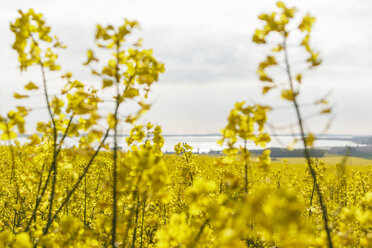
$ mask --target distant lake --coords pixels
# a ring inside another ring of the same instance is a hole
[[[164,141],[163,152],[174,152],[174,146],[180,142],[185,142],[193,147],[193,152],[206,153],[213,151],[220,151],[227,147],[218,145],[217,142],[222,137],[219,135],[164,135],[165,143]],[[315,142],[315,147],[319,148],[340,147],[350,146],[353,147],[360,146],[364,146],[354,142],[351,140],[353,136],[340,135],[338,136],[328,136],[322,135]],[[278,147],[285,148],[293,141],[294,137],[287,135],[283,135],[281,136],[272,136],[272,141],[266,145],[267,148],[274,147]],[[264,149],[264,148],[256,146],[254,142],[250,142],[246,145],[249,150],[260,149]],[[125,149],[125,137],[121,136],[118,140],[119,145]],[[294,146],[294,148],[302,148],[302,142],[297,142]],[[109,142],[113,144],[113,137],[108,137]],[[243,147],[244,142],[237,142],[237,145],[242,145]]]
[[[164,135],[165,142],[163,148],[163,152],[173,152],[176,144],[180,142],[185,142],[193,147],[193,152],[206,153],[213,151],[220,151],[227,146],[222,147],[216,143],[222,137],[218,135]],[[340,147],[350,146],[353,147],[359,146],[363,146],[352,141],[353,136],[341,135],[329,135],[331,136],[321,135],[315,142],[315,147],[319,148]],[[293,141],[294,137],[287,135],[281,135],[277,136],[272,136],[272,141],[267,144],[267,148],[274,147],[279,147],[284,148],[288,146]],[[65,142],[65,147],[70,147],[78,144],[78,138],[67,138]],[[120,136],[118,139],[118,145],[125,149],[125,140],[126,136]],[[250,150],[258,149],[262,149],[264,148],[256,146],[254,142],[249,142],[246,147]],[[106,140],[110,143],[110,147],[113,147],[113,137],[109,136]],[[293,147],[296,148],[302,148],[302,144],[299,140]],[[27,141],[26,137],[22,136],[17,139],[22,143]],[[237,145],[243,145],[243,142],[237,142]],[[5,142],[1,142],[2,144],[6,144]]]
[[[222,136],[175,136],[165,137],[164,151],[173,151],[175,145],[179,142],[185,142],[194,147],[193,151],[203,153],[207,153],[211,151],[219,151],[225,148],[217,144],[217,142]],[[315,141],[315,147],[321,148],[336,147],[355,146],[359,145],[350,140],[351,136],[346,137],[343,139],[340,137],[336,137],[323,137]],[[275,147],[280,147],[285,148],[295,139],[291,136],[273,136],[271,142],[267,144],[266,148]],[[262,147],[256,146],[254,142],[249,142],[246,147],[250,150],[259,149],[263,149]],[[294,146],[294,148],[302,148],[302,142],[297,142]],[[237,145],[244,145],[244,142],[237,142]]]

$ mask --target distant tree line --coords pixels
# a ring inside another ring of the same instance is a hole
[[[304,151],[303,149],[290,150],[283,148],[270,148],[271,152],[270,156],[273,158],[278,157],[303,157]],[[310,155],[312,157],[324,157],[326,152],[324,151],[326,150],[318,149],[309,149]],[[251,152],[255,154],[261,154],[262,152],[262,150],[252,150]]]

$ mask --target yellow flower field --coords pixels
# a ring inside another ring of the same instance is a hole
[[[196,156],[191,153],[191,146],[177,151],[179,155],[161,155],[149,141],[145,146],[134,148],[127,153],[119,153],[121,164],[118,173],[118,247],[313,247],[326,247],[326,238],[323,230],[319,204],[315,197],[310,206],[310,199],[312,192],[311,176],[304,164],[291,165],[276,162],[266,169],[261,168],[256,161],[249,166],[248,195],[244,190],[244,165],[238,162],[223,166],[220,157]],[[41,247],[106,247],[110,242],[110,232],[112,212],[111,207],[112,202],[111,193],[112,183],[111,174],[112,154],[108,152],[100,152],[82,183],[64,206],[60,208],[66,196],[86,164],[89,156],[70,150],[63,151],[57,180],[55,209],[61,210],[47,234],[43,234],[48,215],[47,195],[35,214],[32,215],[38,196],[42,190],[40,186],[48,177],[45,167],[51,144],[47,143],[39,147],[33,147],[28,145],[13,147],[16,155],[14,162],[9,147],[1,147],[1,192],[0,203],[3,211],[0,217],[0,242],[3,247],[32,247],[35,242]],[[353,166],[327,165],[320,160],[314,161],[323,195],[327,204],[333,240],[337,247],[367,247],[371,246],[372,166],[368,165]],[[10,180],[12,168],[14,168],[14,178]]]
[[[297,18],[297,9],[278,1],[276,11],[258,15],[261,26],[253,32],[252,43],[271,47],[258,66],[256,73],[262,86],[262,94],[278,90],[281,97],[294,111],[294,118],[297,135],[293,143],[301,142],[304,157],[272,159],[266,145],[271,141],[269,112],[275,110],[275,106],[251,104],[246,101],[236,102],[229,114],[218,143],[223,149],[222,156],[205,156],[193,154],[193,147],[186,143],[177,143],[172,155],[163,155],[164,140],[162,126],[149,122],[141,125],[141,117],[152,107],[149,95],[165,69],[164,64],[156,59],[153,50],[143,48],[142,39],[131,41],[131,34],[139,29],[139,22],[126,19],[119,25],[96,25],[95,48],[87,50],[85,65],[101,85],[100,89],[79,80],[69,71],[59,72],[62,68],[58,60],[58,51],[67,48],[53,32],[42,15],[34,10],[20,11],[10,25],[14,40],[12,47],[18,56],[19,71],[36,70],[41,74],[38,82],[25,82],[22,92],[12,95],[21,102],[36,93],[44,98],[46,119],[37,120],[35,132],[26,132],[26,120],[32,109],[26,103],[0,115],[0,139],[4,141],[0,147],[0,247],[26,248],[31,247],[109,247],[135,248],[156,247],[162,248],[229,247],[372,247],[372,160],[353,157],[329,155],[320,159],[310,155],[317,137],[308,127],[298,97],[302,94],[303,72],[317,68],[322,62],[318,51],[310,45],[312,27],[316,19],[309,14]],[[295,46],[303,51],[305,70],[299,70],[290,63],[291,37],[295,38]],[[317,115],[329,115],[333,108],[324,96],[313,104]],[[54,78],[63,84],[54,95],[50,90]],[[249,142],[264,149],[257,155],[248,150]],[[124,141],[120,142],[124,125],[130,131]],[[19,134],[27,134],[27,141],[20,141]],[[273,72],[272,68],[282,73],[280,80]],[[75,141],[75,145],[68,145],[67,139]]]

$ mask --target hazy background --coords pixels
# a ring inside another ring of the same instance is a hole
[[[18,64],[16,52],[10,48],[15,38],[9,29],[9,22],[18,17],[17,9],[27,10],[32,7],[37,12],[42,12],[53,31],[69,48],[60,52],[59,62],[65,71],[72,71],[77,79],[99,87],[101,82],[96,78],[91,76],[88,68],[82,66],[87,48],[94,48],[94,38],[95,24],[120,24],[124,18],[135,19],[140,22],[142,30],[136,33],[134,37],[143,37],[145,48],[153,48],[156,58],[165,63],[166,71],[161,77],[152,94],[153,109],[141,120],[151,120],[163,126],[164,134],[189,134],[216,133],[226,125],[227,115],[235,102],[244,100],[284,107],[270,114],[270,122],[279,126],[295,122],[292,109],[285,106],[292,106],[280,99],[279,92],[274,90],[262,98],[261,93],[261,85],[255,73],[258,63],[264,58],[267,48],[251,43],[252,32],[261,25],[256,16],[261,12],[274,10],[276,1],[266,0],[231,0],[227,1],[207,0],[159,0],[155,1],[131,0],[80,1],[73,0],[55,1],[48,0],[20,1],[3,1],[0,5],[0,110],[2,114],[19,103],[12,98],[14,90],[22,94],[22,87],[31,79],[40,83],[40,71],[36,68],[30,68],[28,72],[20,74],[17,68]],[[308,12],[317,17],[312,36],[313,47],[320,50],[324,63],[318,69],[304,75],[303,94],[300,99],[300,103],[310,103],[331,91],[330,99],[334,110],[335,119],[329,133],[340,134],[372,134],[372,86],[371,82],[372,72],[372,1],[368,0],[343,1],[337,0],[299,0],[286,2],[288,6],[298,6],[300,16]],[[30,123],[48,118],[46,111],[43,96],[37,93],[25,102],[36,109],[29,119]],[[313,118],[308,124],[313,132],[321,132],[330,116]],[[49,89],[54,92],[64,85],[58,80],[52,80],[58,75],[50,75]],[[304,115],[316,112],[316,108],[303,108]],[[299,61],[300,55],[295,52],[290,54],[293,62]],[[297,132],[297,129],[277,130],[282,133]],[[27,126],[30,133],[33,126]],[[107,111],[111,106],[104,106]]]

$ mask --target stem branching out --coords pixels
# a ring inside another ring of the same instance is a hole
[[[52,209],[55,189],[57,176],[57,162],[58,156],[62,148],[63,143],[66,137],[72,122],[74,115],[71,115],[65,131],[63,135],[58,148],[57,138],[57,130],[54,117],[52,112],[47,88],[47,84],[44,67],[42,62],[40,62],[44,90],[44,94],[46,102],[49,115],[51,119],[53,130],[53,159],[50,167],[48,173],[47,179],[43,187],[40,196],[38,191],[37,197],[32,215],[27,225],[25,230],[28,231],[33,220],[36,220],[36,216],[37,210],[40,204],[48,186],[51,176],[53,177],[52,189],[49,200],[49,206],[48,219],[47,226],[50,226],[52,217]],[[42,174],[41,172],[40,181],[40,186],[42,181]],[[47,231],[46,229],[43,231]]]
[[[51,223],[52,213],[53,207],[53,203],[57,178],[57,159],[58,155],[57,150],[57,130],[55,120],[52,111],[51,106],[49,101],[49,97],[47,88],[47,84],[44,66],[42,61],[40,61],[40,65],[42,74],[42,78],[44,90],[44,94],[47,106],[47,109],[52,123],[53,133],[53,158],[52,163],[50,168],[52,175],[52,188],[49,199],[49,208],[47,225],[48,227]],[[44,233],[46,233],[47,229],[46,230],[45,228]]]
[[[106,140],[108,136],[110,128],[109,130],[108,128],[105,134],[98,147],[94,153],[85,167],[83,172],[79,177],[69,192],[66,197],[62,202],[62,203],[58,209],[52,217],[51,220],[50,224],[46,226],[44,233],[44,235],[47,233],[49,228],[51,224],[59,214],[67,203],[73,194],[79,186],[81,182],[85,177],[90,167],[94,161],[100,150]]]
[[[292,100],[295,110],[303,144],[304,148],[304,153],[311,175],[313,179],[313,186],[314,186],[318,196],[319,203],[321,207],[324,224],[324,228],[327,234],[328,246],[331,248],[333,247],[331,236],[331,232],[329,227],[327,210],[324,202],[322,193],[318,182],[317,181],[317,176],[316,172],[313,167],[308,147],[307,145],[303,122],[301,115],[299,106],[297,101],[296,94],[294,87],[288,55],[287,42],[287,37],[285,34],[283,43],[283,47],[285,59],[286,71],[290,87],[293,94],[293,100]]]

